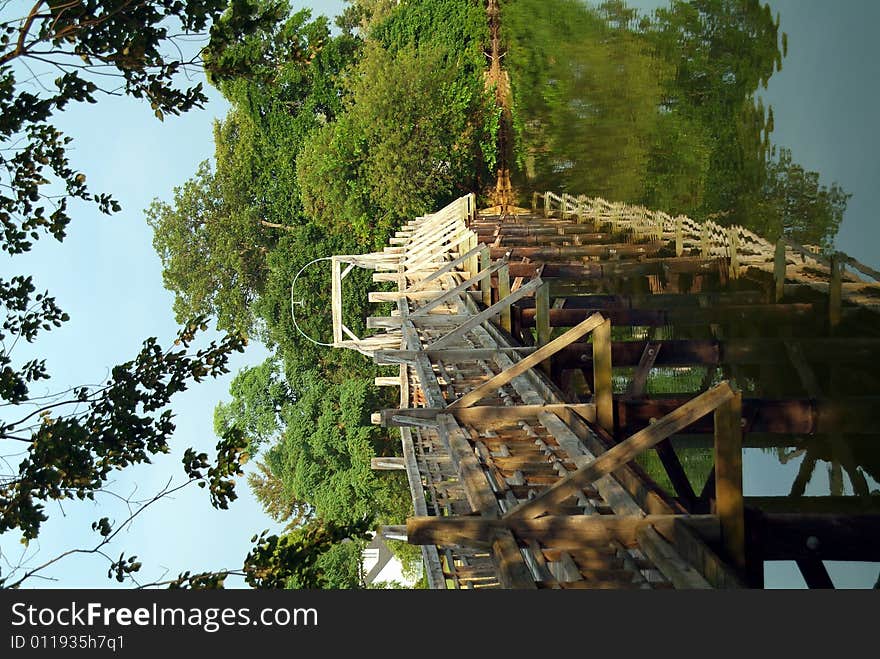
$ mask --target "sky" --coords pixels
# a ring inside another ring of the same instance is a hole
[[[30,254],[11,258],[0,254],[0,277],[31,271],[39,289],[48,289],[72,319],[62,327],[41,335],[34,356],[47,358],[54,388],[104,380],[111,366],[133,358],[145,338],[155,336],[167,346],[178,332],[171,310],[173,296],[161,286],[161,264],[153,249],[143,211],[155,197],[170,201],[172,189],[193,175],[199,162],[213,154],[212,121],[225,115],[226,103],[208,86],[210,101],[206,108],[158,122],[146,106],[130,99],[105,98],[96,105],[72,106],[59,117],[58,125],[75,138],[70,161],[87,175],[92,191],[111,191],[123,207],[122,212],[106,218],[87,206],[76,206],[68,237],[62,245],[43,238]],[[880,233],[876,212],[880,204],[880,160],[880,135],[875,127],[880,60],[873,27],[880,23],[880,4],[872,1],[771,0],[771,7],[782,14],[782,29],[789,34],[789,55],[763,95],[776,114],[775,143],[792,149],[795,160],[822,173],[823,183],[839,182],[852,196],[837,243],[838,248],[875,267],[880,266]],[[144,565],[141,575],[146,582],[183,571],[240,567],[254,533],[276,526],[265,516],[244,482],[238,483],[238,498],[226,512],[213,510],[206,492],[194,487],[147,510],[112,546],[113,551],[137,554]],[[233,357],[229,376],[204,382],[176,397],[173,403],[177,425],[172,454],[118,474],[112,488],[118,493],[148,496],[163,486],[169,475],[183,476],[180,458],[185,445],[211,451],[216,442],[212,427],[213,407],[227,397],[228,385],[239,367],[261,363],[268,352],[252,343],[244,354]],[[99,497],[97,504],[48,505],[49,518],[38,541],[25,549],[11,535],[0,536],[0,549],[8,561],[17,562],[23,550],[32,566],[70,547],[90,547],[96,543],[89,524],[103,516],[122,520],[126,511],[110,496]],[[784,494],[797,472],[797,460],[782,467],[772,456],[752,451],[746,454],[745,484],[746,494]],[[45,573],[59,581],[33,581],[32,587],[114,587],[100,559],[90,556],[69,558]],[[876,567],[831,565],[829,569],[839,586],[866,586],[876,578]],[[790,565],[768,570],[768,586],[798,587],[804,584]],[[338,1],[293,3],[333,17],[345,5]],[[827,492],[827,478],[820,469],[807,493]],[[642,0],[628,3],[646,11],[666,3]],[[16,359],[29,357],[25,349],[17,348]]]
[[[71,166],[85,173],[92,192],[109,191],[122,204],[122,212],[106,217],[87,204],[74,205],[67,238],[61,243],[43,237],[30,253],[12,258],[0,253],[0,277],[33,272],[37,290],[49,290],[71,321],[40,335],[35,346],[16,346],[15,359],[46,358],[52,377],[45,390],[104,381],[113,365],[133,359],[146,338],[154,336],[167,348],[179,331],[171,310],[174,296],[162,287],[161,263],[152,246],[152,233],[142,213],[154,198],[171,201],[173,188],[192,176],[201,161],[213,156],[213,121],[224,116],[229,105],[204,81],[210,101],[204,108],[158,122],[148,105],[129,98],[104,97],[96,104],[70,105],[55,124],[74,139],[70,153]],[[136,554],[143,563],[139,578],[145,582],[176,577],[179,572],[240,567],[251,545],[250,538],[264,529],[277,530],[241,478],[236,490],[239,497],[225,512],[212,509],[207,491],[192,486],[146,510],[111,546],[110,554]],[[189,446],[212,453],[217,440],[213,432],[213,410],[218,401],[228,399],[228,386],[240,367],[259,364],[269,354],[263,346],[251,342],[244,354],[233,354],[228,375],[214,380],[208,379],[172,399],[176,425],[171,454],[155,458],[152,464],[126,469],[115,476],[111,489],[121,495],[149,496],[161,489],[172,474],[176,483],[183,481],[182,453]],[[122,521],[128,512],[114,496],[99,494],[96,503],[49,504],[40,536],[25,549],[13,533],[0,536],[2,575],[24,556],[32,567],[72,547],[94,547],[97,536],[89,525],[103,516]],[[58,581],[32,580],[31,587],[104,588],[118,585],[106,577],[106,563],[93,555],[68,557],[43,573]],[[313,7],[313,14],[337,15],[345,5],[339,1],[293,2],[294,8]],[[38,387],[32,393],[46,393]]]

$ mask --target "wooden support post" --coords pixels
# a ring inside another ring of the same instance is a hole
[[[709,258],[710,252],[710,246],[709,231],[708,222],[704,222],[702,225],[701,236],[701,257],[705,258]]]
[[[498,271],[498,297],[499,301],[507,298],[510,294],[510,275],[508,265],[505,263]],[[500,316],[501,327],[508,333],[512,333],[512,323],[511,310],[510,306],[505,306],[502,310]]]
[[[479,252],[473,254],[467,267],[472,276],[476,275],[479,271]],[[472,232],[469,232],[469,238],[466,244],[469,250],[475,250],[478,246],[478,238],[476,234]]]
[[[597,421],[600,426],[613,435],[614,427],[612,377],[611,344],[611,321],[606,319],[603,323],[594,329],[592,334],[593,344],[593,381],[594,401],[597,411]]]
[[[774,302],[780,302],[783,296],[786,272],[786,247],[784,239],[780,238],[775,245],[774,262],[774,279],[775,287]]]
[[[832,331],[839,325],[841,318],[842,296],[842,272],[844,263],[844,259],[840,253],[836,252],[831,257],[830,270],[831,268],[829,291],[829,320]]]
[[[532,198],[531,209],[534,214],[537,210],[538,198],[539,195],[537,191],[533,191]]]
[[[739,274],[739,258],[738,251],[739,247],[738,228],[735,224],[728,228],[729,258],[729,275],[731,279],[736,279]]]
[[[544,346],[550,342],[552,330],[550,324],[550,287],[549,282],[545,282],[535,293],[536,312],[537,346]],[[549,374],[552,366],[552,358],[548,358],[541,366],[543,370]]]
[[[482,296],[482,302],[486,307],[491,306],[491,277],[487,277],[480,281],[480,288]],[[489,250],[484,244],[479,252],[480,262],[480,271],[487,271],[491,266],[491,262]]]
[[[682,256],[683,252],[683,221],[681,216],[675,217],[675,252],[678,257]]]
[[[746,568],[745,547],[744,508],[742,484],[742,395],[738,392],[716,408],[714,413],[715,435],[715,478],[716,510],[721,523],[722,533],[722,542],[734,564],[741,569]]]
[[[551,205],[550,192],[546,191],[544,194],[544,217],[552,217]]]
[[[478,402],[526,371],[593,330],[605,321],[600,313],[595,313],[578,325],[531,354],[469,392],[449,405],[450,408],[461,407],[468,407]],[[541,279],[536,279],[525,286],[528,286]]]
[[[625,465],[638,455],[712,411],[736,395],[727,382],[723,382],[694,398],[656,422],[579,467],[534,498],[521,504],[507,512],[506,517],[534,518],[553,509],[566,499],[605,475],[614,471]]]

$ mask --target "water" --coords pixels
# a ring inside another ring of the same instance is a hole
[[[880,20],[880,6],[873,2],[824,3],[803,1],[701,0],[690,3],[636,2],[639,14],[616,2],[597,10],[574,0],[518,0],[504,4],[502,30],[509,48],[506,62],[513,90],[514,185],[523,192],[546,189],[628,202],[726,225],[739,224],[774,242],[782,236],[825,252],[844,251],[872,267],[880,267],[880,229],[875,221],[880,199],[875,183],[880,173],[875,156],[879,147],[872,109],[877,106],[880,48],[868,30]],[[804,437],[789,437],[789,447],[744,450],[745,495],[825,495],[880,494],[880,436],[863,434],[807,444]],[[847,397],[878,394],[878,380],[864,364],[823,364],[820,356],[806,355],[816,385],[811,386],[797,367],[750,365],[724,372],[736,378],[746,397],[816,397]],[[838,587],[870,587],[876,582],[880,563],[826,563]],[[772,325],[727,327],[725,337],[827,336],[827,328]],[[803,587],[803,582],[793,563],[767,563],[765,573],[767,587]],[[841,325],[836,336],[877,336],[880,319]],[[670,376],[654,373],[655,391],[664,391]],[[678,331],[674,338],[703,338]]]

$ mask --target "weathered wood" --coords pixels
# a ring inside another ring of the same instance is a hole
[[[506,261],[498,272],[498,299],[502,300],[510,296],[511,290],[509,267]],[[500,316],[500,322],[501,326],[506,332],[510,333],[512,329],[511,306],[505,306],[502,310]]]
[[[503,386],[519,375],[551,356],[560,349],[592,331],[601,324],[604,320],[600,314],[595,314],[567,332],[534,352],[528,356],[450,404],[450,407],[459,408],[468,407],[481,400],[494,391]]]
[[[659,342],[649,342],[646,344],[643,352],[626,393],[626,397],[639,397],[644,393],[650,371],[653,367],[658,356],[661,346]]]
[[[824,565],[820,559],[816,558],[798,558],[796,563],[809,589],[834,589],[834,584]]]
[[[568,409],[590,421],[595,420],[595,407],[591,404],[563,404],[496,406],[485,406],[430,408],[387,409],[380,412],[380,424],[387,426],[402,425],[394,419],[398,417],[431,420],[442,414],[451,414],[461,423],[473,425],[483,430],[494,429],[507,426],[515,426],[520,421],[535,418],[544,413],[555,413]]]
[[[576,550],[593,545],[604,546],[615,540],[627,546],[635,546],[638,532],[645,527],[654,526],[669,533],[676,520],[683,520],[698,527],[709,535],[717,535],[718,519],[713,515],[649,515],[644,517],[609,515],[578,515],[574,516],[548,516],[535,519],[511,518],[494,519],[474,516],[458,517],[409,517],[406,522],[406,535],[410,544],[430,544],[440,547],[450,546],[485,547],[490,546],[499,531],[509,530],[519,541],[539,540],[543,546],[563,551]]]
[[[638,531],[636,537],[640,549],[672,584],[678,589],[708,589],[712,587],[707,580],[676,551],[675,547],[668,542],[651,526],[645,526]]]
[[[603,323],[594,329],[592,333],[593,345],[593,379],[594,401],[597,411],[597,421],[600,426],[609,432],[613,432],[614,425],[613,408],[612,360],[611,351],[611,321],[606,319]]]
[[[649,448],[714,410],[720,405],[735,395],[727,382],[723,382],[715,387],[691,400],[650,426],[630,437],[561,480],[530,501],[521,504],[507,513],[504,517],[515,517],[532,518],[551,510],[562,501],[574,494],[581,488],[594,482],[599,478],[621,467]]]
[[[729,556],[735,565],[741,569],[745,569],[745,531],[742,480],[742,401],[741,394],[737,393],[716,407],[714,412],[715,438],[714,456],[715,460],[715,480],[716,510],[721,523],[723,544]]]
[[[491,276],[480,280],[480,288],[483,304],[488,307],[492,304],[491,299]],[[480,268],[483,273],[491,269],[491,262],[488,249],[482,244],[479,254],[480,258]],[[495,270],[496,271],[500,270],[500,267]]]
[[[446,346],[462,336],[475,327],[497,315],[503,308],[508,307],[517,300],[535,291],[542,283],[541,278],[536,278],[509,296],[479,313],[470,317],[459,326],[439,339],[427,346],[429,350],[436,350]]]
[[[783,299],[786,274],[786,248],[784,240],[778,240],[775,246],[774,261],[774,282],[775,286],[774,297],[774,301],[778,303]]]
[[[550,304],[549,285],[546,281],[542,286],[538,288],[535,295],[536,311],[537,345],[540,347],[545,345],[551,341],[551,331],[549,315],[550,311]],[[542,362],[541,367],[548,373],[552,371],[551,362],[552,357]]]
[[[425,304],[420,306],[410,313],[410,318],[413,318],[427,315],[430,311],[445,303],[452,301],[459,295],[474,285],[481,282],[488,282],[491,275],[502,267],[502,262],[488,267],[462,283],[444,292],[440,295]]]
[[[780,399],[760,398],[744,399],[742,416],[745,420],[744,433],[799,434],[804,435],[842,433],[854,435],[876,435],[878,431],[877,416],[880,409],[880,396],[861,396],[832,399],[818,399],[792,398]],[[616,434],[626,436],[647,427],[651,420],[665,416],[689,399],[681,396],[659,397],[648,399],[615,399]],[[680,431],[685,434],[714,432],[711,420],[707,419],[695,423]]]
[[[753,522],[761,527],[761,547],[763,560],[795,560],[799,558],[818,558],[823,560],[880,561],[880,515],[874,514],[846,515],[842,514],[764,513]]]
[[[406,470],[406,462],[405,458],[399,457],[375,457],[371,459],[371,470]]]

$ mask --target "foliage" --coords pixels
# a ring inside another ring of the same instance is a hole
[[[306,503],[297,501],[289,495],[282,480],[274,473],[269,465],[262,461],[256,463],[258,473],[249,473],[247,479],[249,486],[267,514],[276,522],[287,522],[286,530],[291,530],[304,521],[310,516],[310,507]]]
[[[268,588],[275,589],[288,587],[309,588],[326,588],[335,583],[339,588],[338,574],[327,575],[325,571],[330,565],[321,565],[320,559],[330,548],[348,538],[365,538],[370,525],[369,518],[342,525],[331,522],[313,521],[282,536],[267,536],[266,532],[253,538],[255,545],[245,560],[244,571],[247,584],[255,588]]]
[[[405,516],[408,502],[404,487],[389,474],[377,474],[370,469],[370,459],[375,456],[388,455],[390,451],[381,428],[370,424],[369,413],[377,408],[377,392],[371,381],[360,379],[350,379],[339,384],[328,383],[315,370],[299,374],[292,386],[296,393],[296,401],[284,411],[286,426],[281,442],[270,450],[267,459],[295,499],[309,502],[319,519],[343,523],[373,515],[380,518]]]
[[[759,0],[674,0],[650,16],[641,16],[619,0],[608,1],[593,9],[575,0],[518,0],[504,3],[502,16],[513,88],[519,181],[532,189],[559,189],[650,206],[670,212],[742,225],[773,238],[783,233],[827,247],[832,243],[849,196],[834,183],[829,189],[819,184],[817,175],[792,162],[791,154],[772,147],[773,114],[755,94],[781,66],[788,40],[767,5]]]
[[[474,174],[479,168],[480,117],[488,103],[479,79],[459,76],[460,62],[434,44],[401,47],[395,54],[372,42],[368,42],[363,57],[351,76],[351,100],[346,112],[335,121],[316,132],[306,143],[297,161],[297,174],[302,191],[305,212],[329,231],[353,231],[360,241],[375,248],[384,243],[389,233],[402,219],[423,214],[474,187]]]
[[[291,393],[286,383],[279,375],[277,361],[268,358],[262,365],[241,369],[230,385],[230,392],[233,400],[229,403],[218,403],[214,415],[214,432],[221,436],[231,428],[236,427],[247,441],[249,452],[254,456],[261,446],[277,436],[281,425],[281,414],[284,406],[291,398]]]

